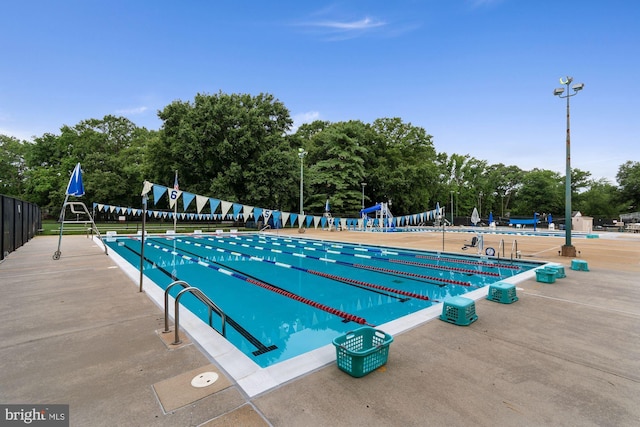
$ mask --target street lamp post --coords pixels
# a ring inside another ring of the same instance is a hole
[[[300,211],[300,215],[303,215],[304,210],[303,207],[303,160],[307,153],[304,149],[305,148],[299,148],[298,151],[298,155],[300,159]]]
[[[572,257],[576,257],[576,250],[571,241],[572,216],[571,197],[571,179],[570,146],[570,107],[569,98],[575,95],[584,88],[584,84],[580,83],[574,84],[571,88],[574,93],[570,93],[569,85],[573,82],[573,78],[568,76],[565,78],[560,78],[560,84],[566,85],[566,94],[563,96],[565,88],[558,88],[552,93],[560,98],[566,98],[567,102],[566,113],[566,173],[565,196],[565,244],[561,249],[562,256]]]
[[[362,188],[362,208],[364,211],[365,206],[364,189],[367,184],[366,182],[362,182],[361,184]]]
[[[453,227],[454,223],[454,191],[452,190],[450,191],[451,195],[451,224]]]

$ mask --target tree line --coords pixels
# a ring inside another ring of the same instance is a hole
[[[327,197],[335,216],[357,217],[363,202],[367,207],[379,202],[390,202],[392,212],[400,216],[433,209],[437,203],[446,206],[447,216],[466,217],[477,206],[482,217],[531,216],[536,212],[564,216],[565,176],[539,167],[527,172],[514,165],[495,164],[463,154],[436,152],[432,137],[426,130],[396,118],[380,118],[370,123],[354,120],[339,122],[317,121],[303,125],[292,131],[293,122],[286,106],[270,94],[197,94],[193,101],[174,101],[157,113],[163,123],[159,131],[137,126],[127,118],[108,115],[101,119],[87,119],[73,126],[62,126],[59,133],[46,133],[26,142],[0,133],[0,192],[38,204],[43,211],[56,218],[59,213],[70,174],[77,162],[82,164],[87,201],[119,206],[140,207],[142,182],[146,180],[171,187],[177,169],[181,190],[248,205],[293,212],[300,210],[300,172],[304,174],[304,211],[308,214],[322,214]],[[623,213],[637,211],[640,200],[640,162],[630,160],[618,167],[617,186],[604,179],[593,179],[588,171],[572,169],[573,209],[595,218],[612,219]]]

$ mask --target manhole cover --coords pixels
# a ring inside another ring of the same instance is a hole
[[[194,377],[191,382],[192,387],[201,388],[214,384],[218,380],[219,376],[216,372],[204,372]]]

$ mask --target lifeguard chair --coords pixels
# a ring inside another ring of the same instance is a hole
[[[102,237],[89,211],[84,203],[80,201],[69,201],[69,196],[79,197],[85,194],[82,178],[82,172],[80,164],[78,162],[73,171],[66,190],[65,198],[59,220],[60,224],[60,231],[57,250],[53,253],[53,260],[59,260],[61,255],[61,242],[63,234],[64,224],[79,224],[92,225],[89,230],[93,232],[102,240]],[[66,220],[66,211],[69,207],[70,213],[76,215],[76,220]],[[103,244],[105,255],[108,255],[107,246]]]

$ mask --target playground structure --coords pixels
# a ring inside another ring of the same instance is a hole
[[[386,230],[389,228],[395,228],[395,224],[393,220],[393,216],[388,206],[388,203],[382,202],[370,207],[362,209],[360,212],[360,216],[362,220],[362,226],[363,230],[372,230],[376,229],[381,230]],[[369,213],[375,213],[375,217],[369,218]]]

